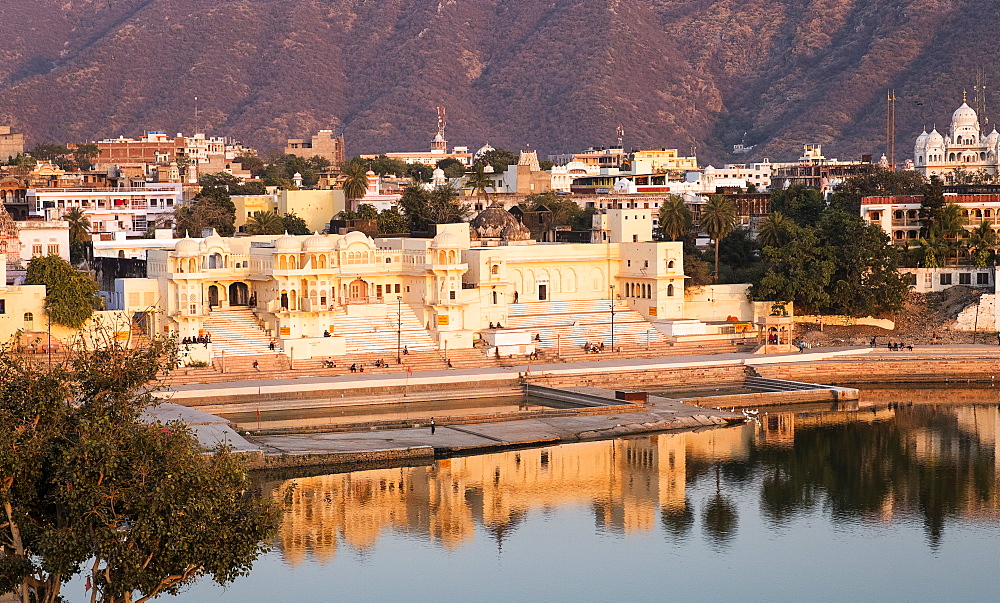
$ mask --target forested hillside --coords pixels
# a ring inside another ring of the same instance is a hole
[[[751,158],[792,159],[804,142],[824,142],[828,157],[883,152],[885,89],[892,86],[897,93],[897,157],[905,157],[922,125],[945,125],[981,65],[989,77],[996,75],[989,45],[1000,21],[995,1],[937,0],[212,0],[7,0],[0,4],[0,120],[26,132],[31,143],[137,135],[152,129],[229,135],[264,149],[280,146],[285,138],[331,127],[346,133],[349,152],[426,149],[434,131],[436,104],[448,107],[450,143],[562,152],[613,142],[616,123],[624,124],[627,147],[676,147],[712,162],[737,160],[727,153],[737,141],[758,145]]]

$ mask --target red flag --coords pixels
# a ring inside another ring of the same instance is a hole
[[[412,368],[411,366],[407,366],[407,370],[408,374],[412,374]]]
[[[87,576],[85,587],[85,592],[90,590],[92,587],[91,579],[90,576]]]

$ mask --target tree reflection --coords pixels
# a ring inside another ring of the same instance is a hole
[[[723,496],[721,492],[719,463],[716,463],[716,494],[710,498],[703,511],[703,528],[715,548],[724,548],[734,536],[738,521],[738,517],[735,505],[727,497]]]
[[[992,445],[984,446],[976,434],[961,430],[955,415],[928,407],[897,408],[891,419],[871,422],[849,421],[838,424],[795,429],[793,446],[754,445],[746,463],[762,471],[760,496],[761,512],[777,527],[785,525],[798,514],[813,509],[821,500],[836,521],[867,517],[888,519],[897,514],[918,514],[922,517],[929,545],[935,548],[939,543],[947,520],[965,512],[973,512],[994,499],[996,487]]]
[[[666,533],[672,535],[675,540],[681,540],[687,537],[690,532],[694,522],[694,515],[689,499],[685,498],[683,502],[679,504],[675,504],[661,508],[661,523]]]

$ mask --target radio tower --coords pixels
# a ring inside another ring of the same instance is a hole
[[[623,126],[620,122],[616,127],[617,144],[618,148],[624,148],[623,146],[624,130]]]
[[[985,73],[984,67],[978,67],[976,74],[976,82],[974,89],[973,107],[984,125],[988,124],[988,117],[986,116],[987,106],[987,91]]]
[[[893,89],[887,90],[886,105],[886,150],[889,156],[890,165],[890,169],[895,171],[896,167],[895,154],[895,103],[896,99]]]

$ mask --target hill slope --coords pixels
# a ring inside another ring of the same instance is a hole
[[[285,138],[331,127],[346,132],[350,153],[426,148],[433,134],[436,104],[448,107],[450,144],[532,147],[547,152],[564,152],[612,142],[617,122],[625,125],[627,147],[697,147],[700,158],[715,162],[736,160],[726,153],[735,142],[758,143],[753,157],[793,158],[804,142],[825,142],[828,157],[883,152],[885,88],[897,91],[897,158],[905,158],[922,124],[946,124],[980,65],[991,68],[990,41],[1000,18],[986,3],[965,0],[309,0],[7,0],[0,7],[0,121],[24,130],[32,141],[74,141],[122,135],[134,136],[148,129],[225,134],[263,148],[281,147]]]

